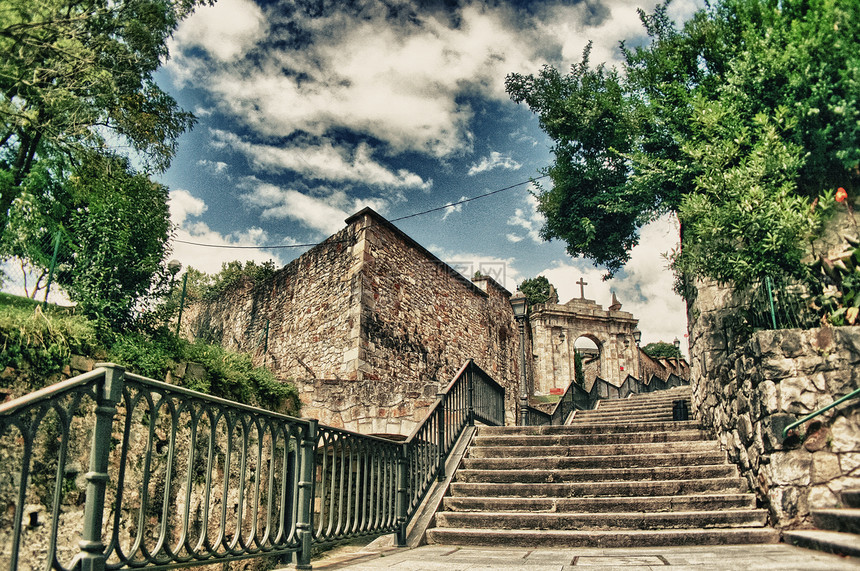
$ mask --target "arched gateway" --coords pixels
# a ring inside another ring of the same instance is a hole
[[[638,321],[632,314],[621,310],[621,305],[613,294],[612,306],[606,311],[594,301],[583,297],[573,299],[562,305],[555,300],[532,307],[529,316],[534,361],[533,362],[534,393],[547,394],[553,389],[565,388],[574,377],[575,364],[574,359],[576,341],[584,337],[590,339],[599,349],[599,363],[586,368],[586,388],[597,376],[618,387],[629,374],[640,379],[640,367],[639,352],[634,336]]]

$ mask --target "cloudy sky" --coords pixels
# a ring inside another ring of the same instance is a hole
[[[522,279],[544,274],[558,289],[562,302],[580,295],[576,281],[584,276],[586,297],[608,307],[612,290],[640,322],[644,342],[684,338],[686,327],[683,302],[672,293],[672,278],[661,255],[676,245],[678,228],[668,219],[644,228],[641,243],[625,271],[609,282],[601,281],[602,271],[587,261],[569,258],[563,244],[543,242],[538,233],[542,225],[527,182],[551,161],[550,143],[527,108],[511,103],[504,90],[505,76],[511,72],[536,73],[545,63],[565,69],[579,59],[588,40],[594,41],[592,62],[617,60],[619,39],[632,43],[645,41],[635,8],[652,9],[651,0],[611,0],[506,2],[381,0],[334,1],[310,0],[218,0],[214,6],[202,8],[182,24],[171,43],[171,58],[159,74],[159,83],[200,119],[195,128],[181,138],[178,157],[160,180],[171,188],[173,219],[179,229],[173,255],[184,264],[215,273],[223,261],[238,259],[272,260],[284,265],[308,248],[246,248],[267,245],[288,246],[317,243],[341,228],[349,215],[368,205],[392,220],[518,184],[489,197],[428,214],[396,220],[395,225],[468,276],[476,270],[492,275],[513,291]],[[673,3],[673,15],[680,20],[692,12],[693,0]]]

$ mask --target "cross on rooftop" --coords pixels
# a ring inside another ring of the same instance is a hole
[[[584,294],[584,285],[588,285],[589,284],[583,280],[585,279],[581,276],[579,281],[575,282],[576,284],[580,285],[581,289],[581,299],[585,299]]]

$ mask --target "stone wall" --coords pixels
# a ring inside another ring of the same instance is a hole
[[[705,425],[713,429],[732,461],[736,462],[761,503],[769,508],[774,525],[785,528],[810,526],[809,508],[837,507],[840,501],[839,491],[847,487],[860,487],[860,401],[848,402],[801,426],[796,434],[783,441],[781,431],[790,423],[830,403],[858,387],[860,358],[860,329],[850,327],[830,328],[807,330],[762,331],[755,333],[750,341],[728,352],[718,365],[715,359],[706,374],[693,376],[693,407]]]
[[[280,379],[291,379],[299,389],[305,414],[326,424],[366,433],[408,435],[423,418],[437,395],[469,358],[507,388],[509,421],[513,421],[517,379],[518,335],[509,302],[510,293],[490,278],[466,279],[371,209],[365,209],[347,219],[345,229],[283,268],[264,285],[240,284],[213,301],[192,307],[184,326],[190,337],[214,338],[229,347],[255,354],[258,364],[265,362]],[[267,351],[259,344],[267,319],[270,325]]]

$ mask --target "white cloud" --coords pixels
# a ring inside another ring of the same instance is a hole
[[[454,202],[449,202],[445,206],[451,205],[450,207],[445,209],[442,219],[443,221],[447,219],[452,213],[457,212],[461,212],[463,207],[463,203],[453,206]],[[465,200],[469,197],[463,196],[456,202],[460,202]]]
[[[253,0],[218,0],[218,10],[199,7],[193,16],[179,27],[174,36],[174,41],[184,47],[199,47],[221,61],[229,61],[241,56],[257,43],[266,30],[265,15]]]
[[[518,243],[524,239],[524,237],[511,233],[507,233],[506,236],[507,240],[514,243]]]
[[[186,267],[190,266],[207,273],[217,273],[221,268],[222,264],[234,260],[264,262],[272,259],[279,266],[284,264],[277,250],[267,250],[255,248],[220,248],[211,246],[249,246],[266,245],[270,243],[270,239],[266,232],[259,228],[251,228],[244,231],[225,235],[213,230],[204,222],[197,220],[207,209],[205,202],[193,196],[185,190],[172,190],[170,194],[170,204],[171,220],[177,227],[171,258],[177,259]],[[294,239],[279,240],[279,244],[296,244]],[[195,244],[206,244],[210,246],[202,246]]]
[[[444,249],[432,244],[427,249],[469,280],[478,272],[490,277],[512,292],[516,291],[516,284],[522,280],[522,274],[515,266],[515,260],[511,258],[505,258],[467,252],[458,252]]]
[[[674,277],[662,255],[678,245],[678,223],[672,218],[664,217],[644,227],[641,232],[640,244],[633,249],[631,259],[625,267],[623,276],[603,281],[604,271],[581,259],[557,264],[539,273],[556,286],[561,303],[581,296],[580,284],[575,283],[582,278],[588,284],[584,286],[585,298],[594,300],[605,308],[611,304],[611,292],[615,291],[624,311],[632,313],[639,322],[638,328],[643,332],[642,344],[659,341],[672,342],[675,337],[683,339],[687,331],[686,308],[684,301],[673,291]]]
[[[212,161],[207,159],[197,160],[197,165],[206,168],[215,174],[225,174],[229,166],[226,162],[220,161]]]
[[[342,191],[322,188],[317,190],[318,196],[291,188],[283,188],[251,178],[244,182],[242,186],[248,190],[242,197],[250,206],[262,209],[262,218],[289,219],[299,222],[307,227],[325,234],[333,234],[345,226],[345,219],[365,207],[370,207],[381,213],[387,209],[387,201],[380,198],[367,198],[363,199],[351,198]]]
[[[526,236],[538,244],[542,244],[543,240],[540,235],[540,231],[545,221],[544,217],[537,211],[538,200],[532,194],[528,194],[526,200],[528,205],[526,209],[516,209],[513,215],[507,221],[508,225],[521,228],[526,232]],[[521,236],[512,233],[508,235],[508,239],[513,242],[517,242],[525,238]],[[512,236],[518,239],[511,239]]]
[[[362,183],[383,188],[428,190],[432,185],[432,180],[425,181],[418,175],[405,169],[391,170],[374,160],[374,151],[367,143],[361,143],[351,148],[344,145],[336,146],[330,141],[324,141],[314,144],[297,144],[282,147],[250,142],[232,133],[216,129],[211,129],[212,145],[219,149],[228,148],[243,154],[259,169],[271,172],[277,172],[287,170],[296,172],[307,178],[332,182]]]
[[[503,155],[496,151],[492,151],[488,157],[483,157],[478,164],[472,164],[467,173],[470,177],[480,173],[499,168],[507,170],[518,170],[523,166],[509,155]]]

